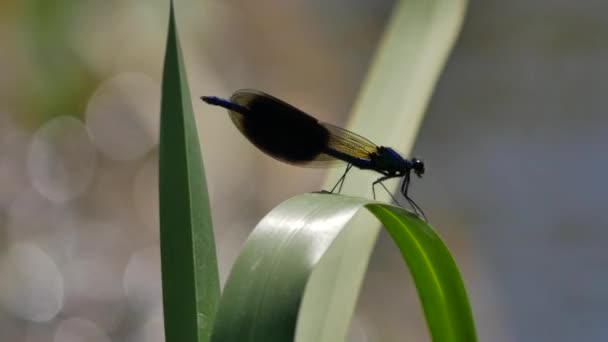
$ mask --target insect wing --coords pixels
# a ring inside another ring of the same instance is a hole
[[[251,90],[239,90],[232,95],[230,100],[246,109],[246,114],[233,110],[229,110],[229,114],[236,127],[257,147],[265,153],[278,160],[294,165],[312,167],[327,167],[339,164],[343,162],[322,152],[326,150],[330,137],[330,133],[317,119],[298,109],[272,96],[259,91]]]
[[[330,133],[328,147],[356,158],[369,159],[371,155],[377,153],[379,147],[369,140],[357,134],[342,128],[326,123],[319,123]]]

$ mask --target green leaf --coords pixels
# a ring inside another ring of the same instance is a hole
[[[159,171],[160,228],[163,293],[166,340],[183,342],[194,341],[208,341],[219,299],[220,291],[215,245],[205,178],[198,138],[183,63],[183,59],[176,30],[173,7],[171,7],[162,86]]]
[[[420,297],[428,326],[434,341],[475,341],[476,337],[472,313],[467,297],[465,288],[455,263],[450,254],[448,249],[433,229],[414,215],[402,208],[388,205],[370,204],[365,206],[383,223],[400,250],[404,260],[406,261]]]
[[[379,230],[376,223],[362,228],[360,220],[370,218],[365,207],[386,226],[400,249],[405,260],[409,266],[422,303],[433,340],[438,341],[476,341],[471,312],[458,270],[446,248],[432,228],[404,209],[359,198],[322,194],[304,194],[286,201],[269,213],[258,225],[248,240],[234,266],[225,287],[211,341],[340,341],[344,339],[370,255]]]

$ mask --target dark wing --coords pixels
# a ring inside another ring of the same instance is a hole
[[[273,144],[264,144],[262,135],[271,136],[276,136],[279,141],[285,139],[279,135],[283,133],[296,140],[310,140],[315,141],[320,130],[322,136],[331,137],[325,126],[320,124],[318,120],[285,102],[270,95],[256,90],[244,89],[236,92],[231,96],[230,100],[248,110],[252,110],[252,113],[243,113],[233,110],[228,110],[231,119],[237,128],[257,147],[270,156],[282,162],[304,167],[331,167],[341,165],[343,161],[321,152],[320,148],[312,148],[305,142],[299,143],[295,142],[292,150],[312,151],[308,155],[295,158],[289,153],[282,153],[272,148]],[[267,131],[252,135],[250,120],[255,120],[265,127],[267,127]],[[276,127],[271,127],[273,122],[281,122],[283,118],[289,121],[300,122],[305,125],[294,127],[284,124],[280,124]],[[283,145],[294,142],[290,138],[290,141],[283,141]],[[262,115],[255,119],[247,115]],[[259,107],[265,108],[266,111],[260,112]],[[270,123],[264,123],[266,118],[270,119]],[[280,132],[283,127],[289,128],[285,131]],[[303,128],[298,132],[293,131],[298,128]],[[302,133],[303,136],[299,138],[297,133]],[[310,136],[306,131],[311,131]],[[322,145],[327,145],[325,140]],[[306,132],[301,132],[305,128]]]

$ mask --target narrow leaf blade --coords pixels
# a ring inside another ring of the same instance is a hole
[[[162,86],[159,171],[159,189],[161,256],[165,326],[166,341],[208,341],[220,294],[218,270],[213,232],[204,171],[196,128],[175,23],[174,14],[172,5],[170,16]]]
[[[424,311],[428,327],[434,341],[475,341],[476,337],[472,313],[467,297],[465,288],[456,265],[447,248],[435,231],[427,224],[414,215],[402,208],[383,204],[369,204],[365,206],[382,222],[400,250],[403,258],[407,264],[417,289]]]

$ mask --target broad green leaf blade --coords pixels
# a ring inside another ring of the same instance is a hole
[[[379,229],[377,223],[365,228],[355,221],[369,209],[386,225],[402,251],[416,246],[416,251],[402,254],[409,265],[413,263],[412,274],[420,295],[431,334],[436,341],[476,341],[471,312],[458,271],[446,248],[430,227],[405,210],[363,199],[323,194],[304,194],[284,202],[268,214],[258,225],[250,237],[235,264],[224,289],[211,341],[340,341],[344,339],[370,255]],[[430,261],[425,262],[421,256],[427,256]],[[405,233],[409,240],[402,237]]]
[[[160,230],[164,312],[166,340],[170,342],[208,341],[220,294],[218,270],[207,190],[199,143],[175,23],[173,7],[171,7],[162,86],[159,171]]]
[[[211,340],[215,342],[242,341],[293,341],[298,313],[307,280],[313,268],[325,252],[341,229],[365,202],[355,198],[337,200],[335,195],[306,194],[287,200],[272,211],[261,221],[250,236],[233,267],[224,289]]]
[[[400,250],[414,280],[424,311],[426,319],[433,341],[475,341],[476,337],[472,313],[467,297],[465,288],[455,263],[448,249],[431,227],[412,214],[402,208],[381,204],[370,204],[365,206],[383,223]]]
[[[402,0],[397,2],[391,18],[355,105],[350,122],[346,128],[364,136],[379,145],[390,146],[407,157],[411,150],[424,114],[435,86],[463,22],[467,0]],[[343,193],[372,198],[370,183],[377,178],[377,174],[369,172],[350,172],[346,180]],[[330,189],[344,170],[335,169],[328,174],[323,189]],[[388,195],[378,191],[379,199],[390,201]],[[396,187],[397,182],[386,184],[392,186]]]

